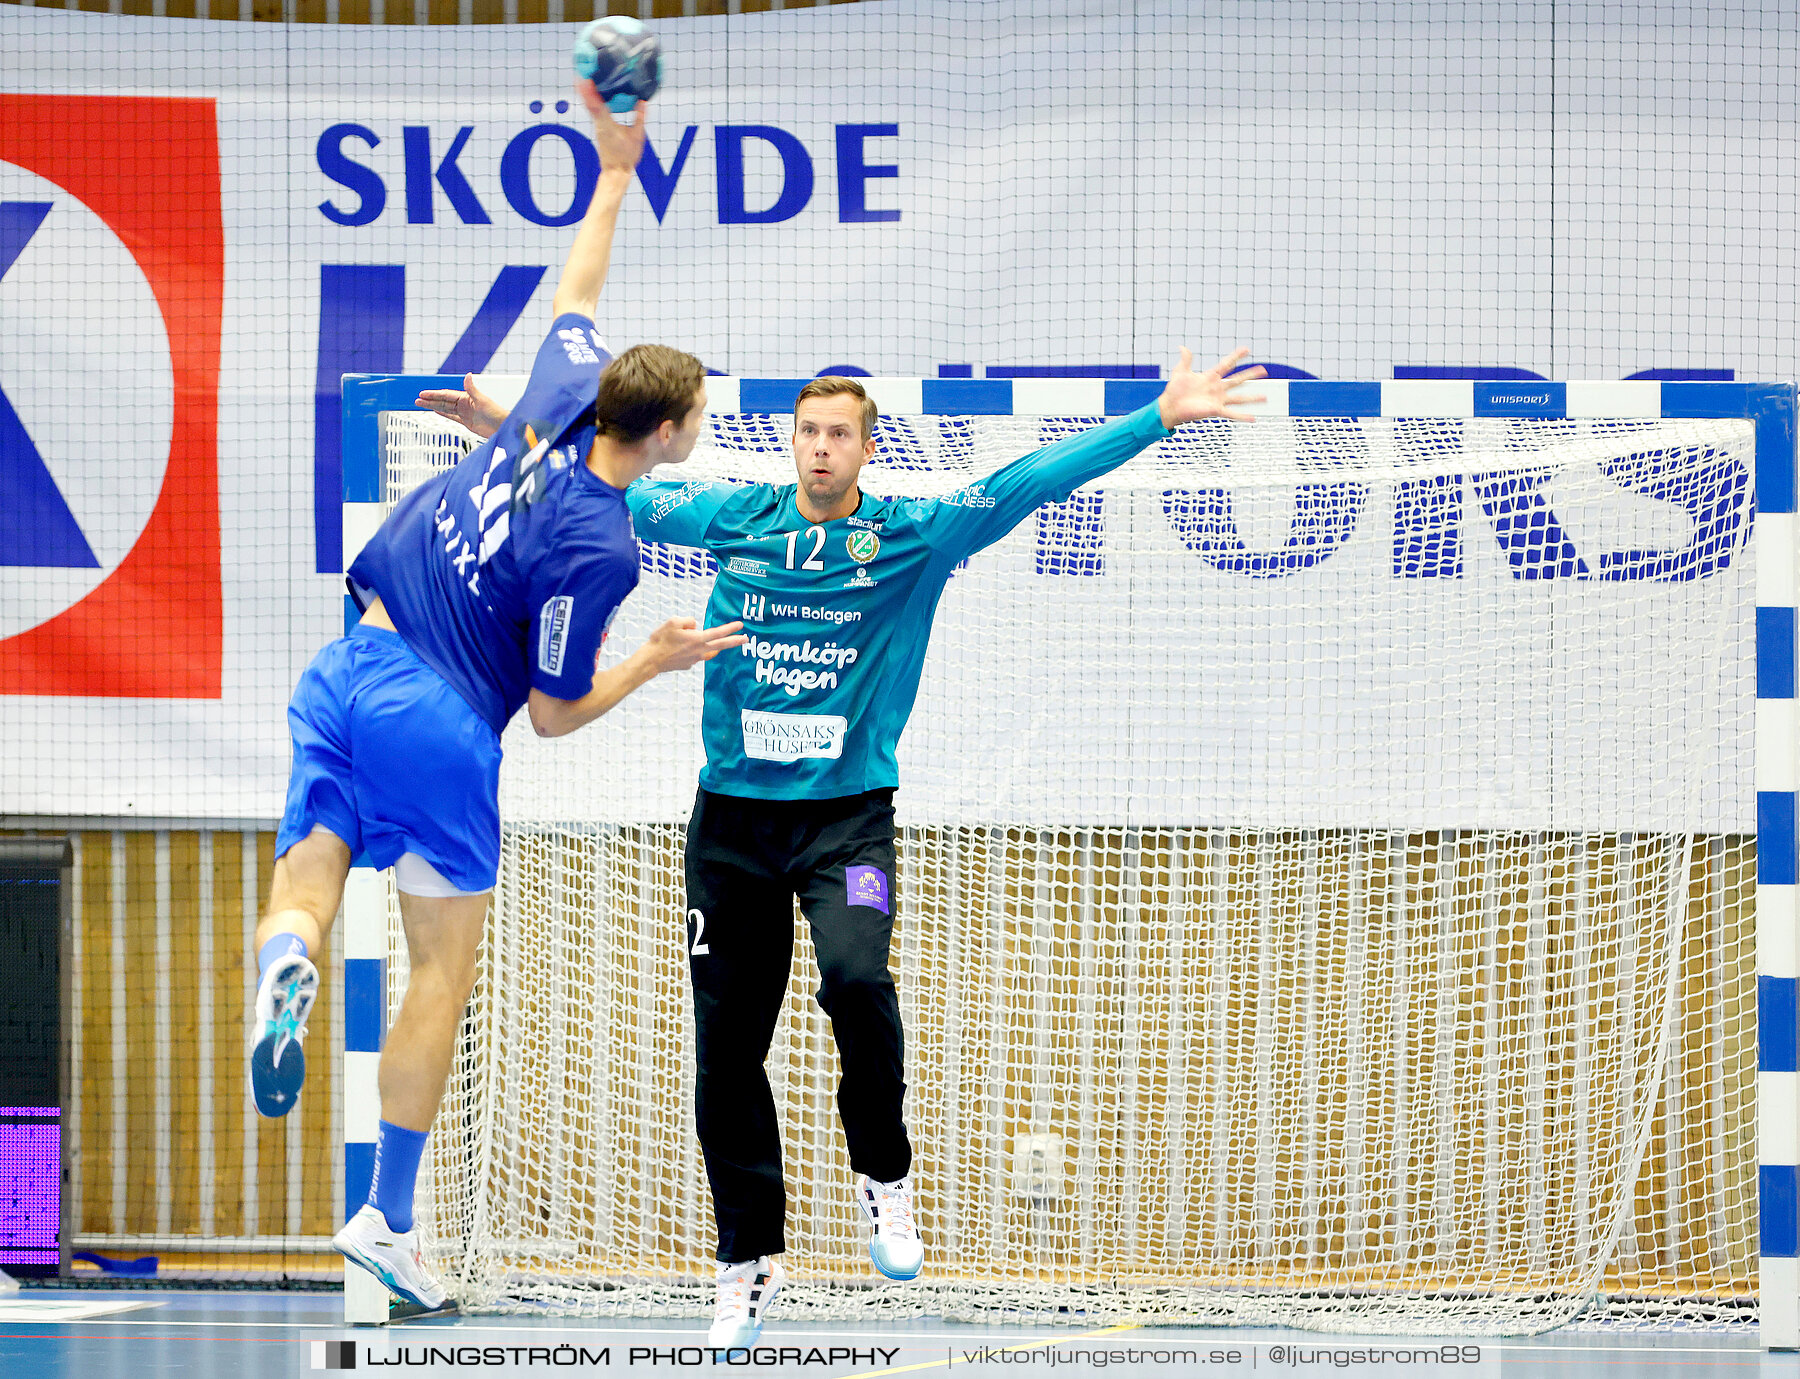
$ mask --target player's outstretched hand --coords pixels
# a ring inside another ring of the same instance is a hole
[[[646,115],[648,102],[641,100],[637,102],[632,123],[623,126],[614,118],[591,78],[582,78],[575,82],[576,94],[589,113],[593,124],[595,141],[603,171],[622,171],[627,174],[634,172],[642,155],[646,134]]]
[[[477,387],[472,374],[465,374],[462,390],[447,389],[422,391],[415,402],[416,406],[457,422],[484,439],[493,436],[508,414],[507,410]]]
[[[1245,386],[1267,376],[1265,369],[1259,365],[1235,374],[1230,373],[1251,353],[1245,348],[1239,348],[1202,373],[1193,372],[1191,351],[1182,347],[1179,360],[1159,400],[1160,419],[1166,429],[1172,430],[1181,423],[1210,418],[1223,418],[1248,421],[1255,418],[1247,407],[1266,401],[1265,395],[1244,393]]]
[[[694,618],[678,617],[667,621],[654,631],[645,643],[644,649],[651,659],[655,674],[684,669],[711,659],[718,653],[744,645],[748,637],[741,635],[742,621],[735,621],[708,628],[700,628]]]

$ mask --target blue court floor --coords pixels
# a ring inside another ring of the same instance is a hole
[[[285,1376],[349,1367],[388,1374],[571,1373],[644,1376],[715,1370],[699,1328],[665,1323],[498,1317],[442,1318],[379,1328],[345,1328],[338,1294],[171,1293],[28,1289],[0,1300],[0,1377],[23,1379]],[[1128,1327],[1057,1330],[956,1325],[930,1319],[865,1328],[826,1324],[783,1324],[773,1316],[754,1355],[734,1354],[727,1370],[836,1379],[893,1375],[1020,1375],[1221,1376],[1326,1374],[1533,1378],[1587,1376],[1800,1377],[1800,1354],[1763,1354],[1752,1339],[1673,1329],[1604,1335],[1568,1332],[1529,1339],[1471,1341],[1334,1337],[1302,1332]]]

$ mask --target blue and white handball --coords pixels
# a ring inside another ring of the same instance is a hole
[[[621,115],[632,110],[638,100],[653,98],[660,85],[660,46],[657,39],[638,19],[614,16],[594,20],[583,28],[573,47],[573,64],[578,76],[592,79],[599,93],[613,112]]]

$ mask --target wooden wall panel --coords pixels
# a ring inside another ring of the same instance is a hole
[[[141,1253],[167,1253],[169,1268],[201,1268],[215,1273],[314,1272],[336,1266],[312,1250],[295,1257],[263,1251],[214,1258],[168,1249],[167,1238],[198,1240],[300,1235],[322,1244],[337,1226],[341,1118],[334,1035],[341,982],[330,950],[318,956],[324,981],[310,1024],[308,1081],[300,1109],[285,1121],[262,1121],[249,1101],[246,1051],[255,959],[247,950],[273,866],[273,832],[82,830],[74,837],[77,898],[71,940],[71,1101],[68,1120],[75,1233],[113,1239],[102,1252],[134,1254],[118,1237],[142,1237]]]
[[[167,892],[158,896],[159,908],[167,906],[166,926],[170,941],[166,957],[159,953],[159,965],[169,973],[165,993],[169,1038],[166,1071],[170,1086],[169,1131],[171,1143],[166,1190],[169,1207],[166,1220],[159,1223],[158,1233],[195,1234],[201,1232],[200,1156],[192,1150],[201,1143],[200,1063],[216,1032],[217,1020],[202,1029],[200,988],[210,975],[202,969],[198,939],[199,899],[204,880],[199,872],[200,836],[195,830],[167,834]],[[187,940],[178,951],[174,936]]]
[[[112,923],[112,834],[98,831],[80,834],[81,908],[74,921],[80,930],[82,951],[80,981],[74,995],[79,1014],[78,1040],[82,1047],[81,1075],[74,1092],[76,1103],[70,1124],[74,1175],[80,1178],[82,1211],[76,1229],[87,1231],[110,1231],[113,1227],[113,1196],[110,1148],[114,1140],[111,996],[113,982]]]
[[[250,1104],[244,1050],[246,1036],[230,1038],[235,1016],[241,1021],[251,965],[246,953],[244,912],[245,884],[244,850],[240,835],[222,833],[213,839],[211,876],[203,880],[212,887],[212,969],[210,974],[216,1018],[227,1026],[224,1034],[215,1034],[207,1050],[212,1062],[215,1205],[213,1230],[218,1236],[233,1237],[255,1234],[245,1208],[246,1114]]]

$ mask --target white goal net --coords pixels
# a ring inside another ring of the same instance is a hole
[[[1345,1330],[1522,1333],[1581,1319],[1755,1316],[1753,436],[1743,421],[1264,420],[1190,427],[972,559],[947,587],[902,759],[896,944],[925,1278],[896,1286],[873,1273],[835,1109],[836,1057],[804,928],[770,1066],[790,1190],[787,1316],[896,1315],[1288,1324]],[[420,1187],[427,1251],[463,1307],[701,1316],[711,1303],[711,1205],[693,1129],[681,846],[699,764],[700,673],[662,678],[574,738],[542,742],[517,725],[506,737],[504,861],[480,979]],[[887,417],[864,487],[881,494],[943,494],[1093,419]],[[666,616],[700,613],[712,579],[701,554],[652,546],[607,647],[622,656]],[[785,416],[717,415],[684,474],[791,482]],[[393,412],[382,421],[390,496],[463,453],[444,422]],[[393,925],[390,1003],[404,990],[406,955]]]

